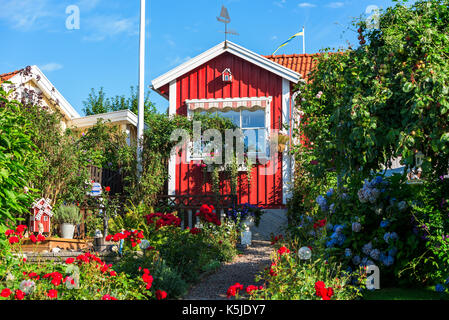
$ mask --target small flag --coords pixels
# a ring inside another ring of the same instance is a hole
[[[274,53],[273,51],[273,55],[282,47],[289,43],[291,40],[299,36],[303,36],[304,38],[304,30],[300,32],[299,32],[292,36],[286,41],[279,46],[275,51]]]

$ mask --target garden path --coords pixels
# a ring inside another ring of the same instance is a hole
[[[270,255],[272,251],[272,247],[270,241],[253,239],[251,246],[242,250],[242,254],[240,254],[231,262],[225,264],[215,273],[207,276],[198,284],[192,288],[188,294],[183,298],[186,300],[223,300],[227,299],[226,293],[229,287],[237,282],[245,286],[252,285],[263,285],[255,282],[255,276],[266,267],[270,265]]]

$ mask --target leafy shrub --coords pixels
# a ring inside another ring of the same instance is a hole
[[[25,219],[29,217],[28,209],[33,200],[32,194],[34,190],[27,191],[28,187],[31,189],[29,182],[35,171],[38,165],[38,154],[36,153],[35,146],[30,136],[30,132],[34,129],[31,122],[24,116],[21,104],[16,101],[10,101],[8,95],[2,87],[0,87],[0,250],[5,241],[4,233],[6,230],[6,222],[13,224],[18,220],[23,220],[22,215]]]
[[[80,223],[82,218],[79,207],[74,205],[61,205],[59,208],[54,211],[54,216],[52,217],[56,220],[55,221],[61,224],[64,223],[74,224],[75,225]]]

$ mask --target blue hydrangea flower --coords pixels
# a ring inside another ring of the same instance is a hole
[[[333,231],[337,233],[341,233],[343,230],[344,226],[342,225],[335,225],[333,229]]]
[[[380,261],[386,266],[391,266],[394,262],[394,257],[390,256],[383,256],[384,259]]]
[[[397,252],[397,248],[396,247],[392,247],[388,252],[389,257],[390,256],[394,256],[393,257],[395,256]]]
[[[362,227],[360,223],[358,222],[354,222],[352,225],[352,231],[355,232],[360,232]]]
[[[390,235],[390,239],[393,240],[397,240],[398,238],[398,236],[396,232],[392,232]]]
[[[329,199],[333,194],[334,192],[333,188],[331,188],[327,191],[326,195]]]
[[[391,235],[391,234],[390,232],[386,232],[383,237],[384,241],[388,243],[390,239]]]
[[[380,255],[380,251],[377,249],[373,249],[372,251],[371,249],[370,256],[371,258],[375,260],[378,260]]]
[[[441,293],[445,291],[447,289],[443,286],[445,285],[439,284],[438,283],[435,287],[435,291]]]
[[[336,243],[337,242],[335,238],[331,238],[330,240],[326,242],[326,247],[331,248],[329,247],[334,247]]]
[[[328,206],[327,201],[322,195],[319,195],[316,199],[317,204],[318,204],[323,212],[327,211],[328,210]]]
[[[333,225],[331,223],[327,223],[326,227],[328,231],[329,230],[333,230]]]
[[[389,220],[383,220],[382,222],[381,220],[380,226],[381,228],[385,228],[389,226],[390,223]]]
[[[377,184],[381,184],[383,182],[383,178],[380,176],[376,176],[374,179],[374,183]]]
[[[360,256],[357,255],[353,257],[352,261],[354,265],[359,265],[361,261],[361,260]]]
[[[362,247],[362,252],[366,255],[370,255],[372,248],[372,243],[370,242],[366,244]]]
[[[331,213],[335,213],[335,205],[333,202],[329,207],[329,209]]]
[[[345,257],[351,257],[352,256],[352,252],[350,248],[346,248],[345,251]]]

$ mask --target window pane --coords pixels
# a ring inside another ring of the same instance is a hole
[[[242,128],[253,128],[255,127],[260,128],[264,128],[265,126],[265,111],[263,110],[257,110],[253,111],[247,110],[243,110],[242,113]]]
[[[232,111],[228,111],[226,112],[218,112],[218,116],[221,117],[226,118],[232,121],[232,123],[238,127],[240,127],[240,112]]]
[[[245,151],[250,153],[255,152],[262,153],[266,154],[267,150],[266,131],[263,129],[255,129],[253,130],[244,130],[244,137],[245,135],[244,141]]]

